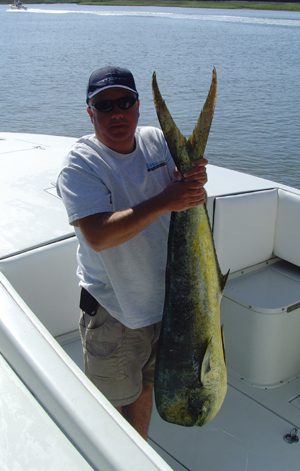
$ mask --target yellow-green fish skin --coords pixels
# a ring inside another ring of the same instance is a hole
[[[165,421],[187,426],[203,425],[213,419],[221,408],[227,389],[227,378],[220,321],[220,302],[226,279],[220,272],[205,204],[180,212],[172,212],[169,232],[164,313],[157,357],[155,379],[155,398],[158,412]],[[175,163],[180,171],[184,172],[190,168],[192,161],[203,157],[215,108],[217,81],[216,72],[214,68],[211,87],[204,106],[192,135],[188,140],[182,136],[175,124],[160,94],[155,75],[153,77],[153,92],[156,109],[160,123]]]

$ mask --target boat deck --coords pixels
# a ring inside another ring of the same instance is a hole
[[[300,429],[300,377],[279,387],[269,389],[253,387],[236,376],[233,372],[229,371],[228,392],[223,407],[215,419],[203,428],[195,427],[188,428],[169,424],[160,419],[154,406],[149,436],[149,443],[167,462],[176,471],[198,471],[202,469],[206,471],[259,471],[275,469],[287,469],[291,471],[299,471],[300,448],[298,443],[290,444],[283,439],[284,435],[289,433],[296,427]],[[79,337],[63,345],[64,349],[80,368],[83,368],[81,343]],[[205,468],[201,468],[201,463],[205,463]]]

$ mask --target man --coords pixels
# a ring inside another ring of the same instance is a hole
[[[70,223],[74,225],[79,244],[78,251],[78,274],[82,289],[80,306],[82,310],[80,324],[86,374],[142,436],[146,439],[151,415],[155,354],[164,302],[164,284],[170,212],[183,210],[205,202],[206,160],[201,158],[185,176],[178,175],[161,130],[151,127],[137,127],[139,115],[139,100],[134,78],[129,70],[116,67],[107,67],[94,71],[90,77],[87,90],[87,111],[94,126],[95,134],[83,137],[74,145],[58,178],[57,187],[66,207]]]

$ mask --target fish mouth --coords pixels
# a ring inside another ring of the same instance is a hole
[[[211,406],[212,408],[211,402],[208,398],[204,398],[199,395],[199,391],[191,391],[189,395],[188,404],[188,410],[190,415],[193,419],[194,425],[202,426],[210,420],[211,412]]]

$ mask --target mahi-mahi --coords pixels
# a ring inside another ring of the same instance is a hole
[[[166,421],[186,426],[202,425],[213,419],[222,406],[227,390],[227,378],[222,330],[220,322],[220,303],[227,277],[221,274],[215,250],[207,209],[205,204],[179,212],[172,212],[169,231],[164,310],[156,364],[155,381],[155,401],[160,416]],[[159,91],[155,73],[153,75],[152,84],[155,107],[162,130],[177,168],[183,174],[192,167],[192,161],[203,158],[215,108],[217,85],[216,72],[213,68],[211,86],[204,105],[192,134],[187,140],[177,127]]]

